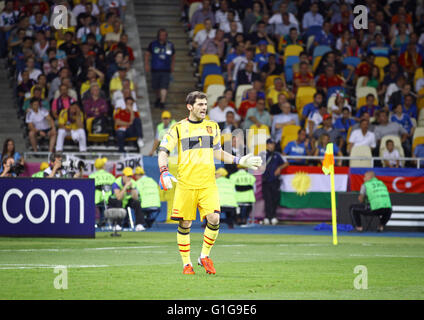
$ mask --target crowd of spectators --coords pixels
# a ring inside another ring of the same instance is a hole
[[[62,151],[66,142],[77,144],[80,152],[86,151],[91,135],[107,135],[103,143],[117,144],[121,152],[125,151],[125,138],[133,138],[139,148],[143,146],[143,134],[136,99],[134,80],[135,71],[132,65],[134,58],[133,50],[128,44],[128,36],[125,31],[124,24],[126,5],[125,0],[6,0],[3,11],[0,16],[0,55],[7,61],[6,65],[14,87],[19,116],[24,123],[30,149],[37,152],[46,140],[49,152]],[[66,7],[67,17],[58,20],[57,14],[63,14],[63,10],[54,10],[59,5]]]
[[[286,125],[299,125],[298,138],[289,143],[277,144],[277,150],[287,155],[323,155],[327,142],[333,142],[336,155],[350,155],[355,146],[368,146],[374,156],[382,156],[380,145],[384,142],[383,149],[390,153],[390,161],[381,162],[387,166],[403,165],[394,158],[402,153],[393,153],[393,145],[387,146],[385,137],[397,137],[390,142],[407,157],[420,156],[421,145],[413,149],[413,133],[419,125],[423,125],[419,118],[424,92],[423,58],[424,54],[424,1],[390,0],[377,1],[329,0],[325,1],[305,0],[248,0],[240,1],[218,0],[182,0],[183,8],[182,19],[186,21],[187,31],[191,38],[191,53],[195,65],[200,66],[202,57],[210,54],[218,56],[222,79],[226,90],[209,112],[209,117],[225,127],[229,113],[234,128],[268,127],[273,141],[281,142],[283,129]],[[364,3],[368,11],[368,29],[354,29],[354,6]],[[299,90],[303,87],[315,88],[316,92],[309,104],[301,105],[297,101]],[[301,50],[294,54],[296,61],[292,66],[286,50],[294,45],[300,46]],[[242,93],[240,104],[236,100],[238,88],[243,85],[252,85]],[[376,89],[362,99],[356,94],[363,88]],[[204,77],[198,69],[199,87],[204,88]],[[315,54],[317,47],[326,47],[325,52],[319,56]],[[197,2],[197,8],[193,13],[189,9]]]

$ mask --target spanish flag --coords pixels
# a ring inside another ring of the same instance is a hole
[[[333,144],[328,142],[326,149],[323,162],[322,169],[325,174],[326,175],[330,174],[331,184],[331,201],[332,219],[333,241],[333,245],[337,245],[338,241],[337,240],[337,228],[336,205],[335,191],[334,174],[334,161]]]

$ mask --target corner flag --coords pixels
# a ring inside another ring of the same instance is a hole
[[[337,245],[338,241],[337,240],[337,228],[336,205],[335,193],[334,172],[334,161],[333,144],[328,142],[326,149],[325,155],[324,157],[322,169],[325,174],[326,175],[330,174],[331,184],[331,199],[332,219],[333,241],[333,245]]]

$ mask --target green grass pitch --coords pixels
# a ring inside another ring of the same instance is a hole
[[[176,243],[176,234],[168,232],[147,232],[143,233],[122,233],[122,238],[112,238],[109,233],[97,233],[96,239],[0,238],[0,299],[177,299],[339,299],[424,299],[424,238],[354,237],[344,236],[339,238],[339,246],[333,246],[329,236],[234,234],[221,233],[211,253],[217,271],[217,275],[207,275],[203,269],[195,264],[196,275],[182,275],[182,265]],[[54,288],[54,280],[59,274],[53,272],[56,265],[68,266],[68,288],[59,290]],[[354,289],[355,274],[353,269],[358,265],[366,266],[368,275],[368,289]],[[194,264],[200,252],[202,233],[192,233],[192,260]]]

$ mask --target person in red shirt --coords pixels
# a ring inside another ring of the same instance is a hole
[[[363,56],[363,61],[356,67],[355,74],[357,78],[364,76],[368,76],[370,72],[373,65],[374,65],[375,55],[371,53]]]
[[[125,100],[125,109],[118,109],[114,116],[115,128],[117,141],[119,148],[119,152],[125,152],[125,138],[132,137],[138,137],[137,143],[140,149],[144,146],[143,138],[142,125],[139,113],[138,113],[136,104],[134,103],[134,99],[131,97],[127,97]]]
[[[328,89],[332,87],[338,86],[342,86],[344,85],[344,81],[339,75],[335,74],[335,70],[334,66],[330,65],[328,65],[325,70],[325,74],[321,74],[317,82],[317,89],[319,90],[323,90],[326,94],[328,90]]]
[[[399,60],[399,64],[403,67],[405,71],[413,77],[417,68],[421,67],[422,62],[422,58],[420,54],[418,52],[416,45],[413,43],[409,43],[407,47],[407,50],[400,55]]]
[[[248,98],[241,103],[240,106],[237,111],[240,116],[244,119],[249,109],[252,108],[256,107],[257,99],[257,94],[255,89],[250,89],[249,91],[248,89],[247,96]]]
[[[112,45],[110,50],[112,51],[119,50],[125,53],[124,54],[124,55],[128,54],[129,60],[131,62],[133,62],[135,59],[134,55],[133,50],[129,45],[128,47],[128,35],[124,33],[120,36],[120,42]]]
[[[311,86],[315,86],[315,83],[313,75],[309,70],[309,64],[306,62],[301,62],[299,66],[299,72],[294,73],[293,84],[294,82],[293,89],[294,93],[296,93],[298,88],[301,87]]]

